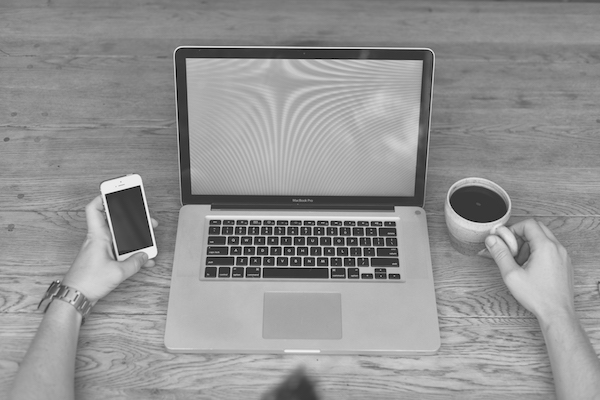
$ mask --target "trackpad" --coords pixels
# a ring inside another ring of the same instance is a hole
[[[263,339],[342,339],[341,303],[341,293],[309,293],[287,292],[266,292],[264,296]]]

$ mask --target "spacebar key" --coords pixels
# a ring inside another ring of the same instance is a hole
[[[328,279],[329,275],[329,268],[277,268],[263,267],[263,278],[280,278],[284,279],[288,278],[305,279]]]

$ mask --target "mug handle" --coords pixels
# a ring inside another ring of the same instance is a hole
[[[498,235],[508,246],[513,257],[516,257],[518,253],[518,245],[517,240],[515,236],[506,226],[502,225],[496,225],[490,230],[490,234],[494,235]]]

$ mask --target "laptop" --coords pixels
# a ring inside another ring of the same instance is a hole
[[[179,47],[174,53],[181,198],[165,334],[165,348],[174,352],[229,353],[360,354],[414,355],[435,353],[441,346],[424,201],[435,54],[430,49],[279,47]]]

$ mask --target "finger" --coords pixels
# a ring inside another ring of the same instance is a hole
[[[547,237],[556,243],[559,244],[559,242],[555,235],[553,233],[543,222],[539,221],[538,220],[538,224],[542,230],[543,230]]]
[[[134,254],[124,261],[120,262],[121,267],[124,273],[124,280],[132,276],[140,270],[142,266],[148,262],[148,254],[141,252]]]
[[[495,235],[491,235],[486,238],[485,243],[487,247],[499,268],[502,276],[505,278],[507,274],[516,269],[519,269],[520,267],[516,262],[513,257],[510,250],[507,246],[502,239]]]
[[[519,247],[519,252],[516,258],[515,258],[518,264],[522,266],[529,258],[531,253],[530,254],[530,250],[529,243],[525,242]]]
[[[527,219],[529,220],[522,221],[510,227],[511,231],[517,235],[522,237],[526,242],[529,242],[531,251],[535,250],[536,246],[548,240],[546,233],[539,224],[538,222],[532,219]]]
[[[153,228],[155,228],[159,225],[158,221],[153,218],[151,218],[151,220]]]
[[[102,199],[99,195],[86,205],[86,217],[89,234],[90,233],[102,232],[103,233],[107,232],[107,227],[106,222],[104,216]]]

